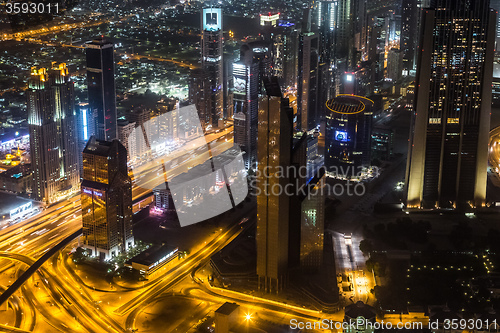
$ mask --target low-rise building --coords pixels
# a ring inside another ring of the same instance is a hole
[[[176,246],[175,248],[165,245],[158,245],[149,248],[126,262],[125,266],[135,269],[139,271],[147,278],[170,262],[177,257],[178,249]]]

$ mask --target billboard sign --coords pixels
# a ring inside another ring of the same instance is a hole
[[[337,131],[339,130],[335,131],[335,137],[336,141],[344,142],[348,142],[350,141],[348,137],[348,133],[344,131]]]

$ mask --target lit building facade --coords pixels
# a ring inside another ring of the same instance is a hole
[[[388,127],[381,126],[377,126],[372,129],[371,140],[371,158],[374,159],[385,160],[389,160],[393,157],[394,141],[394,132],[392,128]]]
[[[371,138],[373,107],[374,102],[364,97],[349,95],[340,95],[334,99],[328,101],[326,105],[328,110],[326,117],[325,152],[325,164],[328,168],[335,167],[352,167],[356,169],[363,166],[370,166],[371,150],[370,142]]]
[[[418,44],[418,35],[416,32],[418,28],[420,9],[417,5],[419,0],[403,0],[402,5],[402,24],[400,46],[403,53],[403,70],[405,75],[409,75],[410,71],[414,71],[416,66],[416,59]]]
[[[103,38],[100,38],[86,44],[86,60],[89,113],[93,115],[94,126],[95,134],[97,139],[111,141],[117,138],[117,119],[114,68],[114,48],[112,43]]]
[[[205,8],[202,12],[202,33],[201,42],[202,62],[202,68],[207,74],[208,94],[205,102],[210,118],[211,126],[216,127],[222,124],[224,112],[223,111],[224,104],[223,85],[223,41],[222,18],[222,8]]]
[[[479,207],[485,204],[486,194],[488,151],[488,138],[492,97],[492,81],[495,34],[496,13],[489,9],[489,0],[463,1],[452,1],[436,0],[431,2],[431,8],[423,10],[422,32],[416,86],[415,108],[411,131],[407,170],[407,208],[461,208]]]
[[[210,98],[211,90],[209,84],[209,73],[202,69],[195,69],[191,71],[189,78],[189,103],[194,104],[197,110],[201,125],[205,128],[212,123],[211,111],[210,107],[211,103],[211,96]]]
[[[134,243],[132,231],[132,184],[127,172],[127,153],[125,148],[118,140],[108,141],[97,140],[91,136],[83,153],[83,181],[81,185],[82,218],[83,226],[82,246],[91,251],[91,255],[102,260],[107,260],[129,249]]]
[[[175,209],[174,202],[170,188],[169,189],[168,184],[164,183],[154,189],[153,188],[154,201],[156,209],[159,211],[170,214],[175,214]]]
[[[293,90],[297,89],[298,71],[298,57],[300,29],[297,29],[294,23],[284,20],[279,20],[275,26],[269,25],[264,25],[262,29],[265,40],[269,42],[271,62],[271,73],[266,75],[270,75],[277,76],[281,81],[285,90]]]
[[[300,36],[299,55],[298,64],[299,62],[299,74],[297,92],[297,113],[298,117],[297,122],[297,126],[303,131],[307,131],[312,129],[319,125],[320,120],[319,89],[319,82],[320,70],[319,65],[320,39],[317,33],[308,32],[304,33]]]
[[[270,57],[268,45],[264,44],[260,43],[250,43],[242,45],[240,53],[240,60],[233,64],[234,100],[235,122],[235,143],[238,144],[244,153],[244,162],[247,169],[254,168],[257,160],[257,137],[258,115],[258,100],[260,92],[260,83],[263,77],[268,75],[270,67]]]
[[[76,114],[74,102],[74,86],[65,63],[57,65],[53,62],[52,67],[48,72],[45,68],[32,68],[30,78],[28,82],[27,98],[28,120],[30,136],[30,151],[33,170],[33,178],[32,191],[34,199],[49,204],[59,201],[78,191],[80,182],[77,149],[78,141],[76,129]]]
[[[136,132],[134,131],[136,123],[134,122],[130,122],[125,119],[120,119],[117,121],[118,135],[118,139],[123,145],[127,151],[128,161],[132,157],[137,156],[137,147]]]
[[[288,265],[289,210],[289,197],[285,195],[279,195],[271,191],[277,187],[283,188],[290,181],[278,173],[279,168],[288,166],[291,162],[292,114],[288,99],[282,98],[279,84],[276,84],[273,92],[268,90],[268,97],[261,97],[259,101],[258,128],[259,145],[257,153],[258,159],[257,187],[261,193],[257,196],[257,231],[256,235],[257,249],[257,272],[259,283],[259,288],[271,292],[278,292],[286,284]]]
[[[300,268],[307,270],[315,270],[320,268],[323,263],[324,231],[325,209],[325,199],[326,193],[325,189],[326,179],[326,174],[324,169],[306,183],[306,196],[302,198],[301,209],[300,252]]]

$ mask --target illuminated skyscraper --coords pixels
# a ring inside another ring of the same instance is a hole
[[[240,60],[233,64],[234,100],[234,110],[237,115],[235,118],[235,141],[245,153],[244,158],[246,169],[254,168],[257,160],[257,137],[258,115],[258,97],[261,92],[262,78],[270,75],[271,63],[269,48],[269,43],[260,41],[241,45]]]
[[[118,140],[123,144],[127,151],[128,158],[129,162],[131,157],[136,157],[137,153],[136,149],[137,147],[136,132],[134,131],[136,123],[134,122],[130,122],[125,119],[118,119],[117,123],[118,127]]]
[[[44,68],[37,69],[33,67],[31,71],[31,76],[28,82],[27,99],[28,118],[30,137],[30,151],[33,170],[33,197],[37,200],[47,203],[54,203],[79,190],[79,169],[78,164],[76,122],[74,100],[74,86],[64,63],[57,65],[53,62],[52,68],[48,71]]]
[[[248,169],[254,165],[256,161],[257,148],[258,104],[258,63],[251,59],[248,64],[243,61],[238,61],[233,64],[234,85],[234,105],[235,115],[234,119],[235,125],[235,131],[234,142],[239,145],[244,154],[245,167]]]
[[[209,74],[207,71],[200,69],[195,69],[191,71],[189,78],[189,102],[196,107],[201,124],[205,128],[212,123],[211,112],[210,107],[212,99],[211,94],[211,90],[209,86]]]
[[[259,102],[258,129],[259,144],[257,153],[258,161],[257,185],[259,190],[257,198],[257,273],[259,281],[259,287],[269,292],[281,290],[286,283],[288,266],[289,209],[290,199],[288,195],[280,195],[279,190],[284,188],[289,183],[289,179],[279,174],[279,168],[289,166],[291,162],[292,120],[293,111],[289,105],[289,100],[282,97],[279,85],[276,81],[273,87],[266,87],[267,97],[261,97]]]
[[[340,95],[333,99],[328,101],[327,106],[325,144],[325,165],[329,168],[338,167],[350,168],[343,171],[358,174],[358,167],[369,166],[370,162],[371,136],[373,108],[374,102],[364,97],[348,95]]]
[[[271,60],[271,73],[267,75],[277,76],[283,84],[284,90],[291,88],[296,89],[297,84],[298,56],[298,49],[300,30],[291,21],[285,20],[280,20],[276,21],[275,25],[267,24],[269,20],[274,20],[273,16],[279,17],[279,13],[271,16],[261,15],[261,27],[264,38],[269,44],[269,49]]]
[[[489,9],[489,0],[457,0],[453,1],[441,0],[432,0],[430,9],[423,9],[422,32],[417,74],[414,118],[410,135],[410,146],[407,171],[407,206],[411,208],[426,207],[453,208],[481,206],[485,204],[488,160],[488,135],[490,128],[490,119],[492,92],[492,82],[496,13]]]
[[[117,138],[117,121],[116,100],[114,70],[114,48],[112,43],[103,38],[100,38],[86,44],[86,58],[87,80],[88,91],[89,113],[93,115],[95,134],[97,139],[111,141]]]
[[[113,257],[133,246],[134,240],[132,233],[132,184],[127,172],[127,152],[123,145],[117,140],[107,141],[96,140],[95,137],[91,137],[83,153],[83,181],[81,187],[83,234],[82,239],[83,247],[90,250],[92,256],[105,260]]]
[[[297,126],[303,131],[307,131],[312,129],[319,125],[320,119],[319,92],[319,82],[320,70],[319,65],[320,39],[318,33],[307,32],[300,35],[299,54],[299,68],[297,108],[298,119],[297,120]]]
[[[415,70],[416,63],[416,59],[418,44],[418,30],[419,16],[421,12],[417,5],[419,0],[403,0],[402,5],[403,12],[402,19],[402,25],[400,46],[403,53],[403,70],[406,76],[411,71]]]
[[[223,118],[224,97],[223,94],[223,41],[222,18],[222,12],[221,8],[204,8],[202,12],[202,35],[201,39],[202,65],[202,69],[207,72],[208,88],[209,93],[208,98],[205,102],[210,115],[211,125],[215,127],[219,127],[219,121],[222,122]]]
[[[309,180],[306,185],[305,195],[300,198],[301,202],[301,212],[300,216],[301,220],[300,229],[300,267],[307,270],[309,269],[314,270],[320,268],[323,262],[324,229],[325,209],[325,203],[326,189],[325,191],[326,177],[325,170],[321,169],[316,176]]]
[[[336,38],[335,42],[336,50],[335,49],[337,59],[345,59],[347,67],[346,69],[351,69],[353,65],[353,61],[354,37],[355,32],[354,29],[355,21],[354,17],[356,0],[337,0],[337,23]]]

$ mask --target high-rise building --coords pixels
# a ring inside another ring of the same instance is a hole
[[[500,104],[500,15],[497,14],[496,33],[495,50],[494,62],[493,81],[493,105],[497,108]],[[500,0],[491,0],[490,5],[493,9],[497,11],[497,13],[500,11]]]
[[[282,97],[279,85],[276,78],[274,87],[268,84],[266,97],[261,97],[259,103],[258,124],[258,162],[257,185],[259,192],[257,199],[257,232],[256,236],[257,248],[257,273],[260,287],[269,292],[281,290],[286,283],[288,266],[289,209],[289,197],[285,195],[280,195],[279,190],[284,188],[290,179],[279,174],[279,168],[289,166],[291,161],[292,123],[292,110],[289,105],[289,100]]]
[[[418,28],[420,9],[418,6],[418,0],[403,0],[402,5],[402,24],[400,46],[403,53],[403,70],[406,76],[412,71],[415,70],[418,44]]]
[[[137,147],[136,132],[134,131],[136,123],[134,122],[130,122],[125,119],[120,119],[117,121],[118,129],[118,139],[123,145],[127,151],[128,160],[138,155],[136,149]]]
[[[284,20],[279,20],[276,26],[266,25],[262,27],[264,39],[269,42],[271,61],[271,75],[276,76],[280,79],[285,89],[296,89],[297,85],[298,55],[298,50],[300,30],[292,22]]]
[[[53,63],[49,71],[45,68],[32,68],[30,78],[28,82],[27,99],[28,120],[30,136],[30,145],[31,163],[33,170],[33,179],[32,192],[35,199],[50,204],[58,201],[78,191],[80,179],[78,161],[78,139],[76,129],[76,113],[74,99],[74,86],[65,63],[57,64]]]
[[[306,185],[303,197],[300,198],[301,202],[300,206],[301,210],[300,216],[301,220],[300,231],[300,268],[307,270],[315,270],[321,267],[323,263],[324,231],[325,209],[325,199],[326,193],[325,189],[326,181],[326,174],[324,169],[321,169],[316,176],[308,180]]]
[[[495,33],[496,12],[489,9],[489,0],[458,1],[432,0],[430,8],[423,10],[422,32],[417,74],[414,118],[411,127],[407,172],[407,207],[456,208],[479,207],[484,205],[486,197],[488,154],[488,138],[492,97],[492,81]]]
[[[257,157],[257,137],[258,115],[258,100],[262,78],[268,76],[270,68],[270,54],[267,42],[251,42],[253,43],[243,44],[240,51],[240,60],[233,64],[234,100],[235,122],[235,138],[235,143],[238,144],[244,153],[244,161],[247,169],[255,167]]]
[[[319,125],[320,120],[319,89],[319,80],[320,72],[319,63],[320,41],[318,33],[308,32],[300,35],[299,56],[299,68],[297,108],[297,126],[303,131],[307,131],[312,129]]]
[[[203,70],[206,71],[208,78],[208,88],[209,92],[206,106],[209,112],[212,126],[217,127],[222,124],[224,112],[223,111],[224,104],[223,87],[223,41],[222,18],[222,8],[204,8],[202,12],[202,28],[201,47],[202,57],[201,61]]]
[[[95,135],[95,132],[93,128],[94,125],[92,113],[91,115],[89,111],[88,104],[83,102],[77,105],[77,112],[76,116],[77,118],[76,123],[78,143],[77,149],[79,172],[81,178],[83,174],[83,165],[82,152],[86,145],[89,138],[93,135]]]
[[[100,38],[86,44],[86,58],[87,82],[89,109],[90,113],[96,116],[91,118],[94,120],[95,124],[94,128],[97,139],[111,141],[117,138],[117,117],[116,104],[115,81],[114,74],[115,70],[114,57],[114,48],[112,43],[103,38]]]
[[[352,69],[354,57],[353,52],[355,45],[355,31],[354,29],[356,21],[354,17],[356,10],[355,11],[356,0],[338,0],[337,9],[337,27],[335,44],[336,48],[336,59],[338,60],[342,59],[346,66],[345,70]]]
[[[129,249],[134,243],[132,231],[132,183],[127,171],[127,153],[125,148],[118,140],[108,141],[97,140],[91,136],[83,153],[83,181],[81,185],[82,218],[83,226],[82,246],[90,251],[92,256],[105,260],[112,258]]]
[[[210,107],[212,99],[211,94],[211,90],[209,86],[209,73],[202,69],[195,69],[191,71],[189,78],[189,102],[195,105],[197,110],[200,121],[202,127],[205,128],[209,125],[212,125],[212,115]]]
[[[224,54],[223,59],[224,59],[223,64],[224,64],[223,73],[223,96],[224,104],[223,111],[224,109],[223,119],[231,119],[234,114],[234,101],[233,88],[234,84],[233,79],[233,72],[232,72],[234,60],[231,54]]]
[[[240,61],[233,63],[234,86],[235,134],[234,138],[236,144],[238,144],[244,153],[245,168],[249,169],[256,163],[257,145],[258,107],[258,70],[259,64],[250,57],[249,62]]]
[[[371,158],[375,159],[384,160],[389,160],[393,157],[394,141],[394,131],[392,128],[384,126],[377,126],[373,128],[371,138]]]
[[[327,102],[328,112],[326,116],[325,147],[325,164],[328,168],[337,167],[354,168],[354,171],[348,170],[343,170],[343,172],[352,172],[357,175],[359,167],[369,166],[371,161],[370,146],[373,110],[374,102],[366,98],[352,95],[340,95],[333,99]]]
[[[288,260],[290,269],[299,268],[304,271],[315,270],[320,267],[323,261],[324,220],[325,188],[325,168],[319,168],[311,173],[308,167],[310,158],[314,155],[314,151],[317,147],[317,138],[304,132],[294,134],[291,156],[291,165],[287,167],[290,182],[287,186],[288,190],[286,195],[289,199],[289,245]]]
[[[394,82],[398,81],[401,77],[403,72],[403,67],[404,53],[399,49],[390,49],[388,53],[387,64],[387,68],[386,79],[392,80]]]
[[[153,189],[154,201],[154,205],[156,208],[156,210],[161,212],[166,213],[172,216],[176,214],[175,206],[172,194],[170,189],[167,183],[163,183]]]

